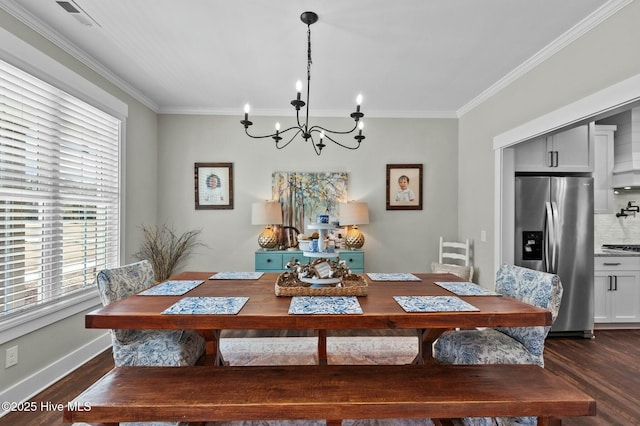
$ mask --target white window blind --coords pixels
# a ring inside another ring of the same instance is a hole
[[[0,317],[21,313],[91,288],[97,271],[117,265],[119,256],[120,198],[119,170],[121,121],[66,93],[0,60]]]

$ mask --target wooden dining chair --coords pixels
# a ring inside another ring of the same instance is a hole
[[[449,331],[442,334],[434,343],[434,358],[441,364],[533,364],[544,367],[544,359],[543,355],[545,340],[551,326],[537,326],[535,327],[506,327]],[[547,310],[551,312],[553,322],[557,317],[560,307],[563,289],[560,279],[557,275],[529,269],[513,265],[503,265],[497,273],[495,292]],[[465,425],[488,425],[537,424],[535,417],[524,417],[522,418],[476,418],[462,419]]]
[[[205,353],[205,340],[196,332],[192,330],[151,330],[116,329],[110,330],[111,334],[115,366],[192,366]],[[101,300],[104,306],[108,305],[154,285],[154,275],[151,263],[146,260],[117,268],[101,270],[96,277],[96,282]]]
[[[471,283],[473,276],[474,271],[472,266],[465,266],[445,264],[433,262],[431,266],[432,273],[449,273],[457,276]]]
[[[469,239],[466,239],[465,242],[454,242],[444,241],[442,235],[439,239],[439,255],[438,262],[433,262],[431,266],[432,273],[450,273],[460,277],[467,281],[472,282],[474,270],[471,262],[471,248]]]

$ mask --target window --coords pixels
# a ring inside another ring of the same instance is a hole
[[[117,266],[119,258],[120,201],[120,143],[121,121],[68,94],[0,60],[0,318],[11,316],[90,290],[97,270]]]

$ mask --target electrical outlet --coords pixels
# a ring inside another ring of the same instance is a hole
[[[18,364],[18,346],[14,346],[6,349],[5,364],[5,368],[8,368]]]

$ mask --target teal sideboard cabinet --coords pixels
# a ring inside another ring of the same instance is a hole
[[[292,257],[304,265],[312,259],[304,257],[302,251],[275,250],[271,251],[259,250],[255,252],[255,271],[260,272],[282,272],[286,271],[286,266]],[[345,260],[352,273],[364,273],[364,251],[360,250],[341,250],[339,253],[340,260]]]

